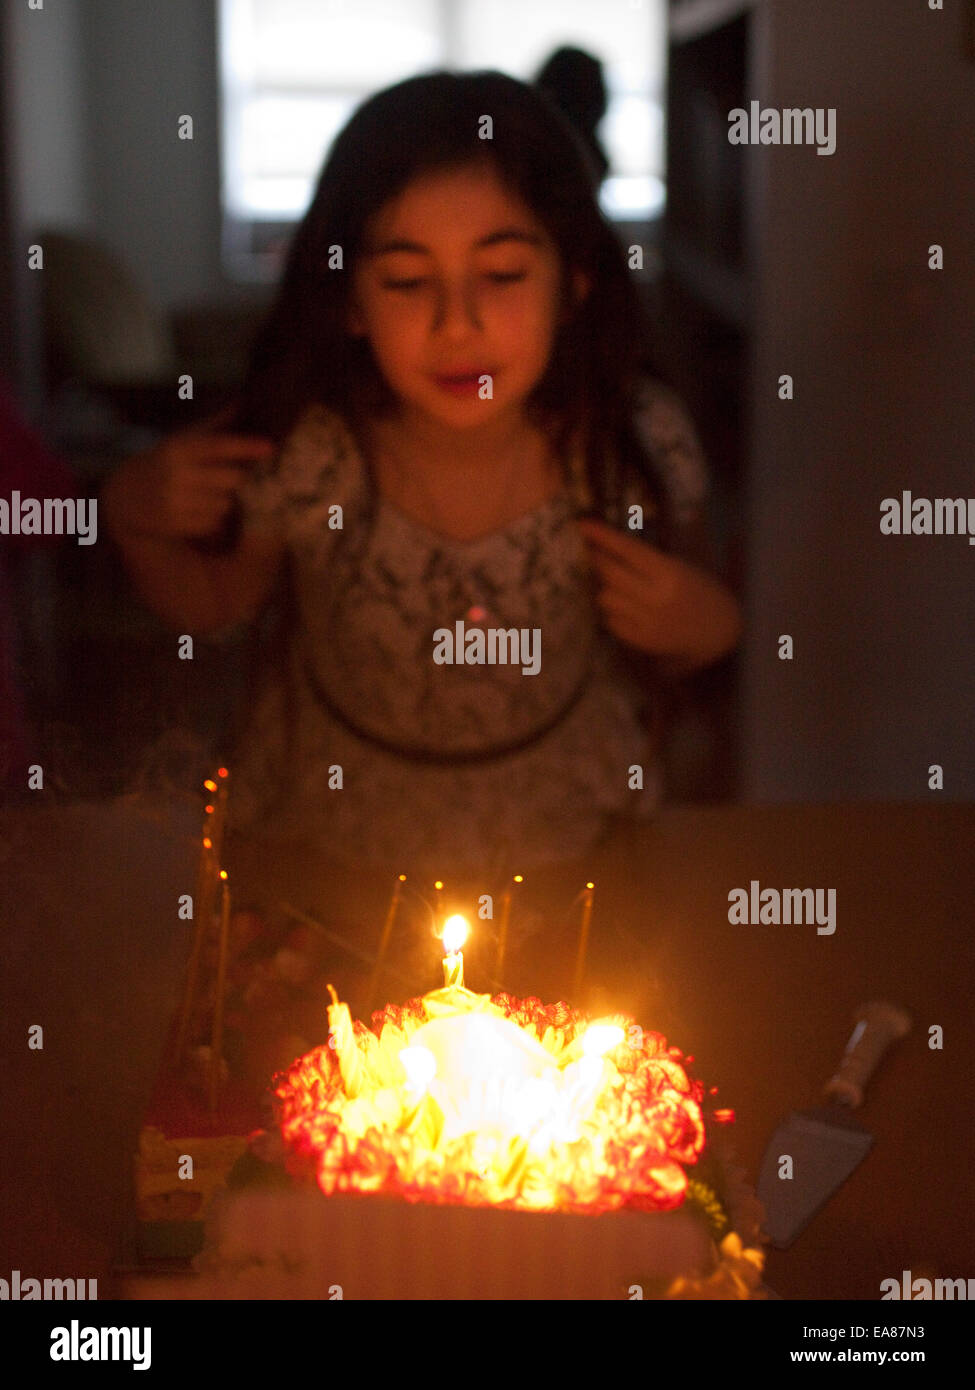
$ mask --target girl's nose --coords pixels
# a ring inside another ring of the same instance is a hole
[[[481,324],[475,284],[473,280],[465,280],[440,286],[437,297],[434,328],[448,336],[461,335],[469,331],[471,327],[481,329]]]

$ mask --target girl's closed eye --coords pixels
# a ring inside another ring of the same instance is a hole
[[[412,291],[422,287],[429,282],[425,278],[413,277],[408,279],[386,280],[381,282],[383,289],[399,291]],[[512,284],[524,281],[527,277],[527,271],[499,272],[485,272],[483,278],[494,284],[503,285]]]

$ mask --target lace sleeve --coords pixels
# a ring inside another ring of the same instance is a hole
[[[694,426],[679,396],[661,383],[647,380],[641,391],[640,401],[634,422],[641,441],[648,451],[673,507],[675,521],[678,528],[689,526],[702,518],[705,513],[709,490],[708,470],[703,451]]]

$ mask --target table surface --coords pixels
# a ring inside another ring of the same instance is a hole
[[[578,934],[579,892],[588,877],[597,885],[586,978],[579,1004],[595,1013],[625,1012],[694,1056],[693,1069],[737,1115],[732,1131],[738,1159],[753,1182],[775,1125],[790,1111],[815,1106],[844,1049],[857,1005],[887,998],[909,1009],[913,1033],[893,1048],[871,1082],[860,1117],[877,1141],[868,1156],[789,1250],[768,1252],[767,1282],[782,1298],[878,1299],[885,1277],[968,1277],[973,1233],[973,1185],[970,1177],[972,1028],[968,994],[975,975],[971,904],[975,887],[975,807],[852,804],[665,808],[649,826],[620,825],[587,859],[526,875],[514,902],[503,983],[511,993],[553,1000],[570,996]],[[82,908],[76,878],[63,908],[30,914],[34,942],[68,982],[80,947],[59,935],[58,919],[83,911],[103,922],[101,932],[83,935],[88,1003],[100,967],[115,1033],[128,1028],[130,1001],[171,1000],[180,980],[171,942],[126,957],[131,988],[120,992],[112,980],[118,931],[136,932],[153,904],[130,895],[119,876],[147,875],[160,902],[183,890],[192,848],[183,823],[160,835],[170,856],[147,853],[123,871],[102,842],[82,852],[89,876]],[[283,902],[310,915],[368,953],[378,939],[396,868],[381,876],[332,865],[314,846],[274,846],[237,839],[226,850],[237,903],[271,910]],[[736,925],[728,921],[728,894],[755,880],[763,887],[836,889],[836,930],[821,936],[814,925]],[[437,986],[440,959],[421,910],[400,915],[381,996],[397,1001]],[[20,902],[30,904],[33,873],[50,888],[79,861],[79,836],[67,836],[57,863],[57,824],[69,808],[17,816],[15,845],[43,836],[52,848],[41,868],[7,852]],[[493,885],[445,885],[445,897],[473,920],[474,935],[464,954],[468,985],[477,991],[495,988],[494,923],[478,922],[473,899]],[[337,947],[334,982],[355,1003],[367,970]],[[74,1182],[105,1168],[84,1159],[85,1136],[74,1134],[70,1160]],[[146,1035],[138,1082],[145,1080],[162,1040]],[[105,1075],[106,1061],[83,1039],[75,1044],[96,1074]],[[165,974],[165,988],[140,992],[139,970]],[[31,998],[30,972],[21,959],[20,999]],[[27,1087],[14,1092],[21,1108],[35,1104]],[[943,1029],[943,1047],[929,1047],[929,1029]],[[14,1245],[10,1267],[32,1267]],[[30,1140],[24,1139],[12,1161],[29,1160]],[[99,883],[112,899],[110,910],[99,905]],[[11,844],[9,817],[0,819],[0,834]]]

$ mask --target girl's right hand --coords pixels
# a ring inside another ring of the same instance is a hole
[[[166,437],[151,449],[127,460],[106,483],[100,493],[110,531],[118,538],[139,535],[176,540],[190,540],[213,536],[227,517],[242,484],[255,463],[271,458],[277,446],[272,440],[263,437],[214,432],[197,428]]]

